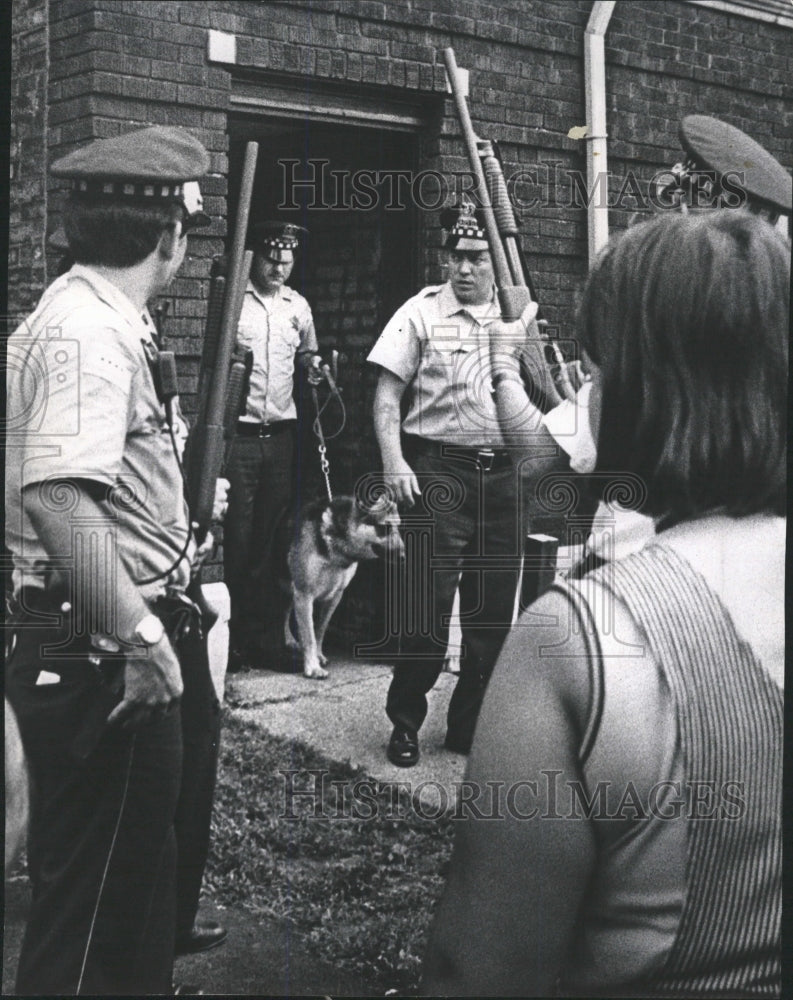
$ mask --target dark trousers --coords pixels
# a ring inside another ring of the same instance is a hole
[[[386,712],[393,723],[418,730],[426,717],[428,695],[443,668],[454,596],[459,584],[462,645],[459,677],[449,705],[447,719],[449,743],[464,750],[470,745],[484,693],[498,655],[510,627],[520,567],[521,532],[515,471],[511,464],[487,473],[474,461],[421,450],[410,458],[423,495],[415,508],[403,514],[409,590],[400,651],[387,697]]]
[[[16,622],[16,646],[7,662],[6,692],[17,714],[32,781],[32,806],[28,845],[28,861],[32,890],[32,904],[20,955],[16,988],[20,994],[77,995],[132,995],[170,992],[173,960],[176,846],[173,823],[179,791],[182,760],[181,721],[176,711],[129,732],[101,725],[119,696],[116,685],[102,679],[96,667],[72,645],[69,658],[44,651],[42,646],[65,638],[63,629],[32,627],[30,622]],[[61,677],[57,684],[42,683],[41,670]],[[118,673],[117,666],[109,663],[106,678]]]
[[[181,702],[181,716],[183,743],[183,760],[181,786],[175,817],[175,830],[177,850],[176,891],[176,938],[189,934],[197,914],[202,880],[209,850],[211,819],[215,788],[220,735],[220,708],[210,673],[206,637],[195,628],[179,641],[178,647],[184,686]]]
[[[292,495],[293,430],[289,430],[269,438],[235,437],[226,474],[230,482],[228,511],[224,523],[224,578],[229,589],[231,602],[230,646],[243,652],[260,652],[265,632],[276,625],[271,610],[279,606],[272,552],[274,530]]]

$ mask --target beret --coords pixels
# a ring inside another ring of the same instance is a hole
[[[738,175],[737,180],[750,199],[768,203],[784,213],[790,213],[793,206],[793,182],[790,175],[780,163],[758,143],[739,129],[711,116],[691,115],[684,117],[680,126],[680,141],[696,167],[713,171],[720,177],[728,173]]]
[[[181,184],[201,178],[209,168],[209,156],[203,145],[184,129],[168,126],[151,126],[116,137],[96,140],[55,161],[50,168],[53,176],[71,179],[76,190],[110,196],[149,197],[159,200],[181,197]]]

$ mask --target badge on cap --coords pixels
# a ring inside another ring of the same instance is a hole
[[[459,206],[449,207],[441,211],[440,218],[441,225],[447,230],[447,237],[444,246],[449,249],[466,250],[476,251],[489,249],[483,215],[470,199],[464,197]]]
[[[188,181],[182,187],[182,194],[181,199],[185,209],[186,215],[185,223],[189,224],[189,228],[211,225],[211,219],[203,210],[203,199],[198,181]],[[183,226],[183,230],[188,228],[187,224]]]
[[[280,262],[289,263],[294,259],[294,254],[300,244],[301,236],[309,234],[304,227],[291,223],[269,220],[254,226],[254,245],[257,250],[265,255],[270,259]]]
[[[774,218],[780,214],[790,214],[793,207],[793,181],[785,168],[761,145],[738,128],[713,117],[704,115],[690,115],[683,118],[680,127],[680,140],[687,156],[670,170],[671,179],[658,194],[670,204],[683,204],[695,208],[718,207],[737,207],[742,199],[750,209],[764,211]]]

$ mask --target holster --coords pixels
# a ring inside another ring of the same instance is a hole
[[[199,634],[203,634],[204,617],[198,603],[182,592],[159,597],[149,605],[151,612],[161,620],[168,636],[172,643],[177,646],[181,640],[193,630],[197,630]]]

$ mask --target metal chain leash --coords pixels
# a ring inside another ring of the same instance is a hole
[[[327,495],[329,502],[333,500],[332,491],[330,481],[330,466],[327,457],[327,449],[321,423],[320,417],[321,413],[316,386],[311,385],[311,391],[316,413],[316,417],[314,423],[314,429],[319,439],[318,449],[320,457],[320,465],[325,481]]]

